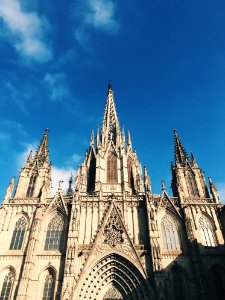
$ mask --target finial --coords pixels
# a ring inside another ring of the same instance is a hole
[[[60,180],[59,179],[58,186],[58,191],[62,191],[62,185],[64,181]]]
[[[94,141],[95,143],[94,138],[94,130],[92,130],[92,132],[90,142],[90,147],[93,146],[94,146]]]
[[[73,193],[72,185],[73,181],[73,176],[71,172],[71,175],[68,182],[69,182],[69,186],[67,191],[67,195],[72,195]]]
[[[167,189],[165,187],[165,181],[163,179],[161,182],[162,187],[162,191],[163,190]]]
[[[111,80],[109,80],[108,83],[108,93],[111,89],[112,92],[112,87]]]

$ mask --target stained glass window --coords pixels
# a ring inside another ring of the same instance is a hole
[[[21,217],[16,223],[13,233],[12,240],[11,238],[10,250],[18,250],[22,248],[22,246],[26,229],[27,222],[26,221],[25,217]]]
[[[214,234],[213,231],[212,225],[210,221],[204,217],[201,217],[199,220],[199,225],[201,237],[202,243],[205,246],[211,247],[215,247],[216,245],[216,239]]]
[[[163,218],[161,222],[162,233],[163,249],[168,250],[174,250],[181,249],[179,234],[179,227],[177,223],[177,222],[174,221],[172,217],[167,214],[163,217]]]
[[[48,225],[45,243],[45,250],[60,250],[62,246],[63,239],[64,223],[64,222],[61,215],[56,215],[50,222]]]
[[[0,300],[9,300],[10,298],[10,296],[12,288],[14,277],[12,271],[8,271],[10,272],[5,276],[2,287],[0,298]]]

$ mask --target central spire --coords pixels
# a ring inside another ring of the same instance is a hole
[[[120,128],[115,105],[113,92],[111,84],[109,82],[107,96],[106,105],[104,113],[102,128],[102,144],[105,146],[112,140],[115,145],[117,145],[119,141],[120,132]]]

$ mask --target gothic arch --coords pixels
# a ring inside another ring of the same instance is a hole
[[[28,230],[30,226],[30,219],[27,213],[23,211],[19,212],[15,215],[15,217],[11,219],[12,221],[10,223],[10,229],[14,229],[15,226],[17,221],[22,217],[24,217],[26,219],[27,225],[26,230]]]
[[[0,273],[0,297],[7,300],[11,299],[14,292],[15,286],[16,271],[15,270],[12,266],[6,266]]]
[[[199,240],[202,245],[206,247],[209,246],[209,247],[213,247],[217,246],[218,242],[217,237],[215,231],[216,228],[213,219],[209,215],[203,212],[204,213],[199,214],[197,221],[197,224],[199,232]]]
[[[92,268],[88,268],[89,271],[82,276],[81,281],[73,299],[82,299],[103,300],[105,295],[110,288],[114,288],[122,295],[122,299],[136,299],[134,300],[148,299],[153,295],[144,277],[137,267],[129,261],[120,255],[115,253],[111,253],[103,257],[93,264]]]
[[[50,300],[55,299],[54,294],[55,296],[56,284],[56,273],[57,275],[56,269],[52,266],[47,266],[40,272],[38,280],[39,282],[37,294],[38,295],[37,299],[52,299]],[[46,296],[46,288],[48,289],[47,294]],[[50,292],[51,294],[51,298],[49,296],[48,298]],[[48,281],[48,282],[45,281],[49,280]]]

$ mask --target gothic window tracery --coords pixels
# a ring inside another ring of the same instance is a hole
[[[166,214],[163,218],[161,222],[162,236],[162,246],[164,250],[177,250],[181,249],[179,233],[179,227],[178,225],[169,214]]]
[[[117,155],[112,152],[110,152],[107,159],[107,182],[110,183],[116,183],[118,182],[117,167]]]
[[[27,192],[27,197],[32,197],[33,195],[34,190],[36,181],[37,179],[37,172],[36,172],[31,176],[30,180],[29,185]]]
[[[64,222],[61,215],[57,214],[50,222],[48,225],[46,237],[45,241],[45,245],[44,249],[47,250],[61,250],[62,246],[63,238],[64,226]]]
[[[3,284],[2,287],[0,296],[0,300],[9,300],[10,298],[10,296],[12,289],[14,278],[13,272],[11,271],[9,271],[4,278]]]
[[[48,273],[45,278],[43,293],[43,295],[42,300],[51,300],[53,299],[54,285],[54,279],[52,275],[53,274]]]
[[[214,233],[213,232],[213,228],[211,223],[207,218],[203,217],[202,216],[199,220],[199,225],[201,238],[202,244],[203,246],[214,247],[216,246],[216,238]]]
[[[20,250],[22,247],[23,242],[26,229],[27,222],[25,218],[26,217],[21,217],[16,223],[13,233],[13,234],[10,245],[10,250]]]
[[[187,176],[188,186],[189,186],[190,196],[199,197],[198,189],[197,186],[194,174],[193,175],[190,171]]]

